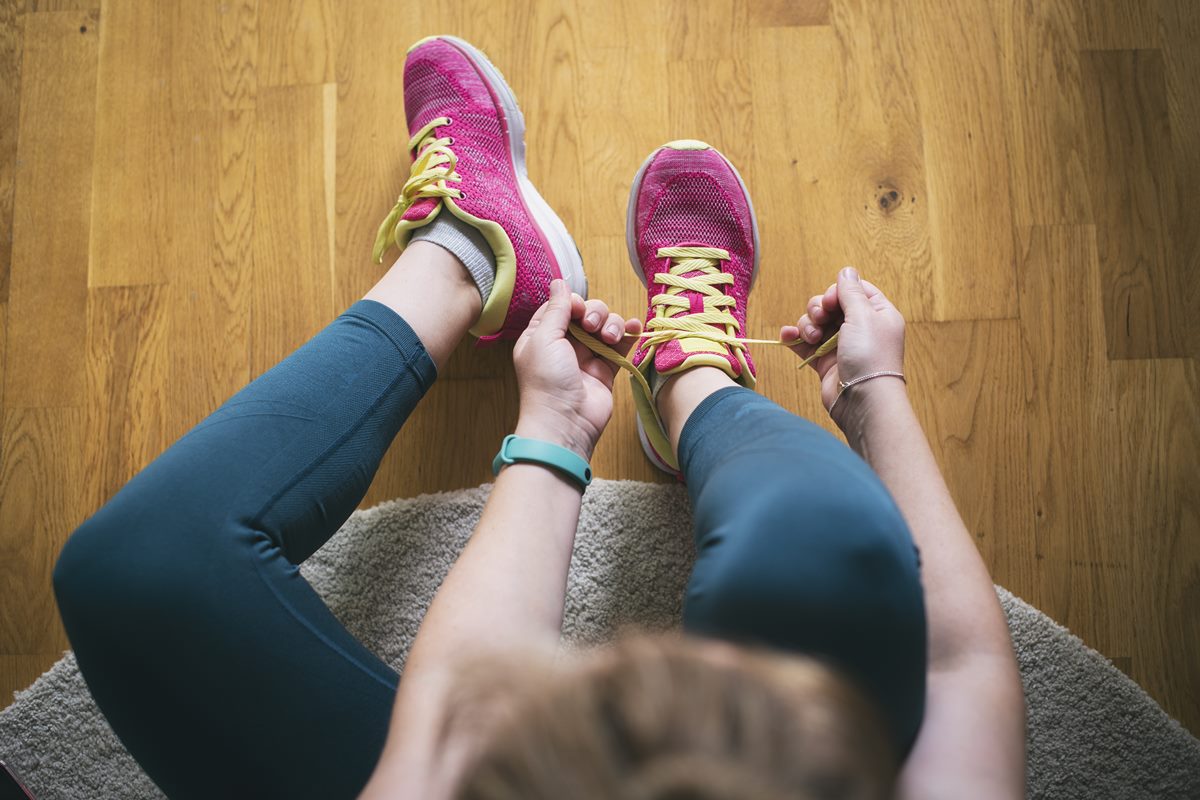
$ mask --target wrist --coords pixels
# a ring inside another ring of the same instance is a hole
[[[554,412],[527,412],[523,410],[520,414],[514,433],[518,436],[551,443],[571,450],[589,462],[595,445],[594,437],[590,436],[580,425]]]
[[[881,376],[844,389],[837,403],[834,421],[847,437],[862,435],[881,420],[895,419],[895,415],[911,408],[904,380],[891,376]]]

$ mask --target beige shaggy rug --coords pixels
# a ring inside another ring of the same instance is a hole
[[[1164,713],[1136,684],[1065,629],[1003,589],[998,589],[1014,638],[1029,707],[1029,797],[1063,799],[1200,798],[1200,742]],[[303,567],[303,572],[347,627],[385,660],[401,670],[412,638],[434,592],[473,529],[491,486],[394,501],[354,515],[337,535]],[[692,550],[687,496],[682,487],[598,479],[587,492],[570,576],[564,633],[573,644],[601,643],[629,624],[657,628],[677,625]],[[20,771],[39,800],[88,800],[92,798],[156,798],[162,796],[122,748],[88,694],[70,652],[0,714],[0,757]]]

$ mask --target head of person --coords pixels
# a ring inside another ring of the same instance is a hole
[[[638,636],[551,670],[509,671],[499,678],[493,673],[484,693],[502,697],[466,763],[456,796],[464,800],[542,800],[620,798],[643,800],[781,800],[787,798],[864,800],[890,797],[898,765],[878,713],[853,685],[816,660],[747,649],[712,641],[663,636]],[[482,699],[478,692],[467,692],[458,702],[471,705]]]

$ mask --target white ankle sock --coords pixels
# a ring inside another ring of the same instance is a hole
[[[440,246],[458,258],[476,283],[485,305],[493,287],[496,267],[494,254],[479,231],[443,208],[432,222],[413,231],[411,239],[428,241]]]

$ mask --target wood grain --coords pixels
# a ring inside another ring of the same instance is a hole
[[[1079,46],[1084,49],[1107,50],[1157,48],[1159,44],[1159,31],[1158,0],[1078,0],[1077,13],[1077,33]]]
[[[23,27],[24,17],[20,12],[21,0],[0,0],[0,304],[7,301],[12,253],[13,202],[16,177]]]
[[[1089,223],[1092,218],[1084,171],[1083,102],[1078,63],[1077,7],[1072,0],[992,0],[991,7],[1000,54],[1002,90],[1007,111],[1005,131],[1010,168],[1014,223],[1019,226],[1062,223]]]
[[[1128,532],[1115,522],[1110,508],[1121,505],[1123,494],[1113,486],[1109,475],[1121,445],[1121,427],[1127,422],[1111,417],[1110,389],[1094,229],[1090,226],[1048,226],[1019,231],[1022,350],[1030,365],[1025,406],[1028,428],[1028,455],[1036,521],[1035,557],[1037,561],[1042,607],[1054,608],[1054,617],[1102,652],[1117,657],[1131,657],[1134,630],[1128,609],[1131,568]]]
[[[966,522],[996,579],[1071,628],[1145,686],[1169,712],[1200,732],[1200,483],[1198,397],[1200,231],[1188,209],[1200,172],[1200,12],[1191,0],[810,0],[802,2],[625,0],[598,3],[449,0],[397,8],[391,0],[198,0],[184,3],[0,0],[0,616],[0,692],[23,687],[66,646],[54,610],[48,572],[65,536],[128,478],[248,380],[274,364],[365,293],[386,268],[369,262],[372,239],[408,171],[402,78],[404,48],[423,36],[453,31],[483,48],[512,85],[526,113],[530,176],[576,237],[594,295],[628,316],[645,310],[645,289],[629,274],[624,213],[632,176],[651,150],[673,138],[704,137],[727,153],[745,177],[761,223],[762,269],[749,306],[748,333],[773,338],[849,262],[885,289],[907,316],[910,393]],[[510,350],[461,344],[386,456],[365,503],[490,481],[490,459],[518,413]],[[764,395],[832,430],[818,400],[815,377],[782,347],[752,347]],[[642,458],[625,377],[619,377],[613,420],[592,461],[600,477],[670,481]]]
[[[334,81],[337,34],[332,0],[275,0],[261,3],[259,17],[260,30],[258,74],[262,86],[304,85],[320,85]]]
[[[911,398],[966,525],[989,566],[994,580],[1035,605],[1040,602],[1034,557],[1035,519],[1025,447],[1029,432],[1024,410],[1026,373],[1022,352],[1020,322],[1014,319],[910,324],[906,334],[906,358]]]
[[[334,100],[324,86],[297,86],[259,89],[254,154],[254,276],[251,303],[251,376],[260,375],[310,338],[333,318],[332,265],[329,237],[332,212],[325,192],[328,116],[337,112]]]
[[[1177,210],[1162,57],[1158,51],[1113,51],[1085,51],[1081,53],[1081,76],[1087,112],[1088,167],[1101,273],[1109,357],[1114,359],[1172,357],[1187,353],[1187,321],[1195,312],[1184,304],[1182,277],[1173,271],[1170,233]]]
[[[1195,79],[1200,73],[1200,16],[1191,0],[1159,0],[1160,26],[1172,151],[1171,170],[1175,177],[1176,198],[1174,202],[1177,210],[1170,235],[1174,260],[1172,271],[1177,278],[1200,275],[1200,227],[1194,223],[1194,215],[1186,211],[1192,207],[1193,186],[1200,185],[1200,82]],[[1188,340],[1189,356],[1200,359],[1200,314],[1188,314],[1190,322]],[[1200,281],[1184,279],[1182,293],[1186,307],[1192,309],[1200,308]]]
[[[51,588],[51,573],[55,559],[69,532],[82,522],[86,513],[83,493],[78,490],[84,482],[83,463],[78,456],[83,446],[83,417],[79,409],[52,408],[6,410],[0,423],[0,439],[5,457],[0,473],[0,584],[4,587],[5,601],[0,607],[0,655],[30,655],[61,653],[67,646]]]
[[[87,255],[89,241],[94,108],[92,99],[96,90],[97,34],[94,18],[86,12],[58,12],[27,16],[24,25],[24,48],[16,193],[18,204],[14,207],[12,261],[9,290],[6,368],[21,379],[4,381],[4,407],[80,407],[83,403],[85,367],[78,344],[84,337],[87,290]]]
[[[916,63],[914,81],[920,116],[926,179],[926,203],[930,229],[934,290],[932,320],[1013,318],[1016,296],[1008,151],[1004,134],[1006,118],[995,27],[986,7],[975,0],[925,0],[910,4],[910,13],[901,17],[905,40],[924,42],[913,54]]]

